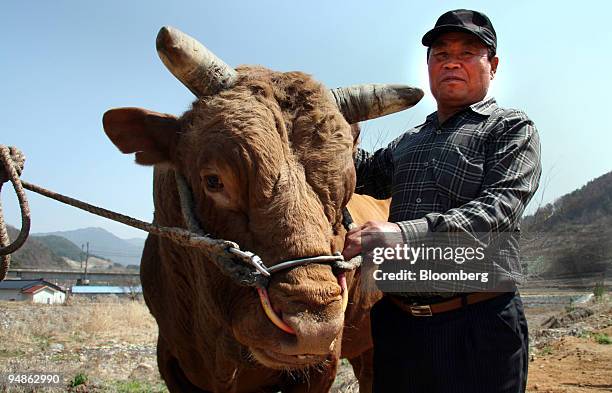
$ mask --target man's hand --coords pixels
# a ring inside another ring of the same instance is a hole
[[[379,221],[369,221],[364,224],[347,232],[344,247],[342,254],[345,260],[349,260],[362,252],[362,234],[365,232],[378,232],[382,233],[401,232],[400,227],[395,223]]]

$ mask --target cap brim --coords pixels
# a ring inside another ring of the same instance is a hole
[[[481,40],[484,44],[490,47],[494,47],[495,46],[493,42],[488,42],[484,38],[477,34],[472,30],[466,27],[454,25],[440,25],[429,31],[423,36],[422,40],[422,44],[427,47],[430,47],[439,35],[450,32],[464,32],[469,33],[475,36]]]

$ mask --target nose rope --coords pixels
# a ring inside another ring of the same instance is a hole
[[[271,304],[268,293],[266,288],[260,287],[256,288],[260,301],[260,302],[265,314],[272,323],[280,329],[286,333],[295,335],[296,334],[294,330],[275,312]]]

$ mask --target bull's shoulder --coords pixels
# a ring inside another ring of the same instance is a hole
[[[354,194],[348,204],[348,208],[355,223],[359,225],[371,220],[378,221],[387,221],[389,213],[390,199],[382,200],[378,200],[366,195]]]

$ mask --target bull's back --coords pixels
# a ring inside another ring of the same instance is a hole
[[[361,225],[368,221],[387,221],[389,212],[390,199],[384,200],[378,200],[366,195],[354,194],[347,206],[355,223]]]

